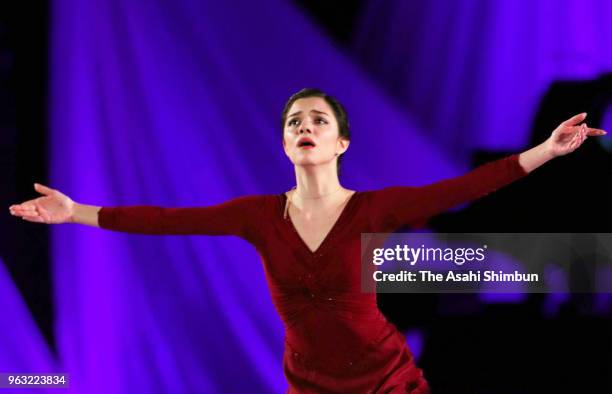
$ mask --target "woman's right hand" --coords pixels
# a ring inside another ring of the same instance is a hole
[[[67,196],[57,190],[52,189],[35,182],[34,189],[44,196],[29,200],[20,204],[16,204],[9,207],[10,213],[15,216],[22,217],[22,219],[32,222],[51,224],[67,223],[72,222],[76,203]]]

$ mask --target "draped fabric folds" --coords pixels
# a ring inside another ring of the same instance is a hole
[[[143,205],[179,207],[216,205],[243,195],[283,193],[295,184],[293,168],[281,148],[280,112],[288,96],[304,87],[318,87],[338,98],[347,107],[353,138],[343,161],[342,182],[348,189],[369,190],[393,186],[416,186],[465,173],[468,153],[475,148],[516,150],[523,147],[539,99],[553,79],[589,79],[612,69],[612,3],[598,0],[528,1],[365,1],[351,52],[341,51],[289,0],[180,1],[56,0],[52,3],[49,82],[49,184],[79,202],[102,206]],[[283,371],[283,325],[271,301],[258,252],[241,238],[229,236],[159,235],[126,234],[70,224],[51,227],[57,357],[53,357],[0,263],[0,300],[5,320],[0,329],[0,371],[54,371],[70,373],[70,393],[104,393],[285,392],[287,385]]]
[[[396,109],[323,34],[290,2],[275,0],[263,2],[238,1],[228,2],[185,0],[156,2],[107,0],[56,0],[53,4],[51,62],[51,89],[50,184],[83,204],[106,205],[207,206],[244,195],[282,192],[294,185],[293,167],[281,148],[280,112],[289,95],[304,87],[318,87],[336,96],[347,106],[355,138],[343,164],[346,187],[372,188],[396,184],[420,184],[460,173],[420,131],[409,116]],[[287,387],[282,368],[283,349],[282,324],[273,307],[256,250],[237,237],[167,236],[120,234],[74,225],[53,226],[52,238],[57,310],[56,328],[61,366],[72,373],[72,391],[89,393],[220,392],[283,392]]]
[[[38,328],[18,290],[12,280],[4,262],[0,259],[0,309],[2,316],[0,327],[0,373],[57,373],[62,372],[57,363],[43,336]],[[4,388],[2,392],[24,392],[23,388],[13,390]],[[42,393],[52,392],[51,389],[38,389],[37,392]]]
[[[458,163],[465,163],[474,149],[514,151],[524,147],[529,140],[529,132],[543,96],[553,81],[597,79],[601,74],[612,72],[612,3],[604,0],[503,0],[497,1],[475,0],[390,1],[364,0],[353,41],[353,52],[376,82],[408,112],[412,114],[428,135],[436,138],[442,148]]]

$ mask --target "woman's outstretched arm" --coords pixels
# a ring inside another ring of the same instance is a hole
[[[135,206],[103,207],[76,203],[69,197],[59,191],[36,183],[34,188],[43,196],[9,207],[11,214],[32,222],[51,224],[70,223],[84,224],[117,231],[144,234],[172,234],[237,235],[251,242],[262,219],[260,214],[264,200],[263,196],[245,196],[232,199],[216,205],[200,207],[169,208],[145,205]]]
[[[516,154],[484,164],[461,176],[447,179],[421,187],[399,186],[385,188],[375,192],[372,207],[373,211],[372,216],[377,217],[378,222],[375,228],[394,229],[401,225],[421,225],[431,217],[458,205],[480,198],[522,177],[553,158],[570,153],[577,149],[588,136],[600,136],[607,133],[602,130],[589,128],[585,125],[579,125],[587,115],[583,113],[562,122],[545,142],[520,154]]]

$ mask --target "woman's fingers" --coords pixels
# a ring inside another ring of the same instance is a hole
[[[11,214],[16,214],[20,216],[27,214],[31,215],[36,214],[37,214],[38,210],[38,209],[36,205],[35,200],[31,200],[20,204],[16,204],[9,206],[9,210]]]
[[[568,146],[569,151],[573,151],[574,150],[579,146],[580,142],[581,141],[579,137],[577,137],[570,142]]]
[[[577,129],[577,131],[573,132],[571,139],[567,142],[566,148],[568,151],[572,151],[576,149],[583,143],[586,138],[586,130],[584,126],[580,126],[573,128],[569,128],[572,129]]]
[[[586,124],[582,124],[580,131],[579,137],[580,139],[580,143],[582,143],[587,137],[588,128],[587,128]]]
[[[54,190],[48,187],[38,183],[34,183],[34,186],[35,190],[42,194],[47,195],[51,194]]]
[[[36,210],[36,206],[31,205],[17,204],[9,207],[9,210],[28,211],[32,210]]]
[[[607,132],[603,130],[594,128],[589,128],[586,123],[578,124],[583,121],[586,116],[586,113],[582,113],[567,120],[554,130],[550,140],[552,145],[552,149],[559,155],[563,155],[572,152],[580,147],[588,137],[595,136],[602,136],[607,134]]]
[[[39,213],[38,212],[24,211],[13,211],[10,213],[14,216],[24,218],[37,218],[41,217]]]
[[[19,207],[10,209],[10,212],[14,214],[23,215],[34,215],[38,214],[38,211],[35,209],[30,209],[18,208]]]
[[[22,219],[27,221],[39,223],[45,223],[45,221],[39,216],[31,216],[25,215],[27,216],[22,216]]]
[[[32,209],[34,210],[38,208],[37,205],[38,200],[44,197],[39,197],[39,198],[31,200],[26,201],[20,204],[15,204],[10,206],[9,209]]]
[[[574,126],[581,122],[585,119],[587,115],[585,111],[584,113],[579,114],[574,116],[567,120],[563,122],[562,121],[562,125],[567,126]]]
[[[572,139],[577,138],[582,136],[586,137],[597,136],[602,136],[608,134],[605,130],[594,128],[590,128],[585,124],[577,126],[565,127],[561,129],[560,134],[572,134]]]
[[[38,206],[37,205],[35,200],[30,200],[19,204],[21,208],[26,209],[34,209]]]
[[[25,220],[32,222],[42,223],[46,223],[50,222],[50,216],[45,212],[40,212],[33,210],[29,210],[14,208],[10,211],[12,215],[20,217]]]
[[[12,214],[21,216],[26,215],[38,215],[38,212],[34,210],[25,210],[15,209],[11,211]]]
[[[33,222],[44,223],[51,223],[51,216],[47,210],[42,207],[30,206],[24,206],[24,204],[19,205],[13,205],[8,209],[12,215],[20,217],[25,220]]]
[[[587,128],[587,136],[597,136],[606,135],[607,133],[605,130],[593,128]]]
[[[28,202],[23,202],[25,203],[15,205],[11,205],[9,208],[10,211],[25,212],[33,212],[37,210],[36,205],[36,204]]]
[[[581,132],[583,131],[583,127],[581,126],[575,126],[571,127],[564,127],[561,133],[563,134],[567,134],[571,135],[572,141],[580,136]]]

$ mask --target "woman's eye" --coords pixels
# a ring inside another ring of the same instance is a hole
[[[292,119],[286,124],[289,126],[297,125],[299,122],[299,120],[297,119]],[[328,124],[327,120],[323,118],[318,118],[314,120],[320,124]]]

